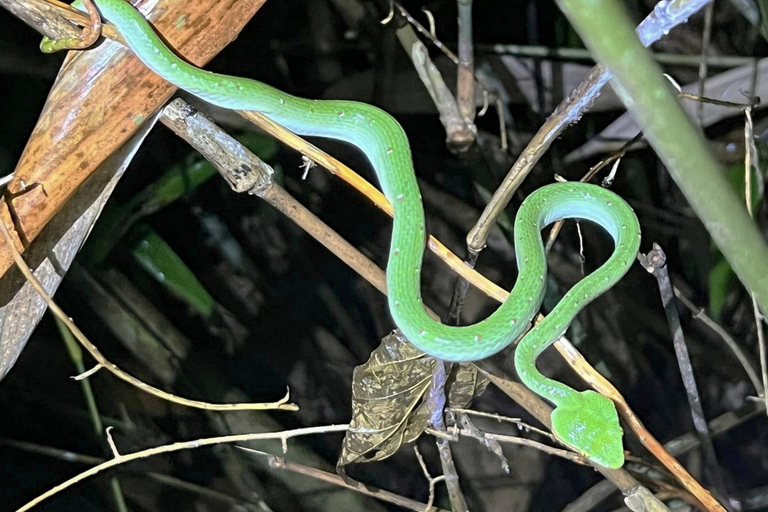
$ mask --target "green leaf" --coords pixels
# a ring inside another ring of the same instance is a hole
[[[171,167],[158,179],[133,196],[127,203],[119,204],[111,200],[90,237],[83,256],[90,266],[98,264],[105,260],[117,243],[136,221],[188,196],[217,174],[215,167],[197,153],[191,153],[184,161]],[[244,146],[264,160],[272,159],[279,149],[277,142],[271,138],[257,132],[245,132],[236,137]]]
[[[759,25],[760,33],[764,39],[768,40],[768,0],[756,0],[755,2],[757,5],[759,12],[759,19],[760,17]]]
[[[712,317],[716,321],[720,319],[730,289],[737,280],[737,276],[716,246],[712,242],[712,265],[708,274],[709,292],[709,310]],[[745,202],[745,175],[743,162],[729,166],[726,176],[729,182],[741,199]],[[762,196],[757,179],[753,177],[751,187],[751,205],[753,213],[759,211],[762,205]],[[751,171],[756,172],[762,172],[766,167],[762,164],[765,160],[766,145],[756,140],[758,156],[758,168]]]
[[[722,255],[719,255],[720,259],[711,267],[709,274],[709,312],[711,317],[717,322],[721,317],[729,289],[736,277],[735,273]]]
[[[195,275],[159,234],[146,225],[137,225],[134,229],[131,237],[134,241],[132,245],[131,253],[134,259],[144,270],[173,295],[186,303],[195,311],[207,319],[215,312],[216,302],[200,282]]]

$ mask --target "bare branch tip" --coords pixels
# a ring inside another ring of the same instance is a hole
[[[386,18],[380,21],[380,24],[385,25],[389,23],[394,17],[394,1],[390,2],[390,10]]]
[[[109,426],[105,429],[105,433],[107,437],[107,441],[114,458],[120,458],[121,456],[117,448],[111,433],[114,427]]]
[[[98,363],[92,368],[78,375],[73,376],[69,377],[74,380],[79,381],[83,380],[89,377],[97,372],[105,366],[102,363]]]

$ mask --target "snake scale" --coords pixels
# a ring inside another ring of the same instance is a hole
[[[394,208],[394,222],[387,268],[388,306],[395,323],[412,343],[426,353],[445,360],[466,362],[485,358],[505,348],[521,335],[540,308],[545,289],[546,259],[540,232],[546,226],[561,219],[574,218],[589,220],[603,227],[615,241],[614,252],[604,264],[569,290],[547,317],[524,336],[515,352],[515,364],[521,380],[533,391],[555,404],[552,419],[552,430],[560,440],[601,465],[613,468],[623,465],[622,433],[615,407],[609,399],[593,391],[580,392],[542,375],[535,366],[536,358],[565,332],[577,313],[587,304],[617,282],[628,270],[635,258],[640,242],[640,227],[635,214],[625,201],[612,192],[592,184],[578,183],[557,183],[540,188],[524,201],[517,214],[514,225],[514,239],[519,276],[507,300],[487,319],[470,326],[448,326],[435,321],[425,312],[420,293],[421,268],[425,239],[425,220],[423,207],[415,176],[408,139],[402,127],[387,113],[370,105],[349,101],[323,101],[299,98],[254,80],[217,74],[200,69],[180,59],[166,46],[139,12],[125,0],[94,0],[101,14],[117,28],[133,52],[146,66],[171,83],[211,103],[224,108],[258,111],[300,135],[325,137],[350,143],[364,152],[375,170],[382,190]]]

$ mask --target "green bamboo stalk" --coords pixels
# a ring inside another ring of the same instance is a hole
[[[754,296],[764,314],[768,313],[768,246],[742,203],[726,180],[724,171],[712,155],[703,136],[684,111],[669,83],[647,49],[640,43],[630,19],[622,3],[616,0],[558,0],[559,5],[596,59],[608,68],[613,75],[612,85],[627,108],[637,121],[651,145],[665,164],[669,172],[744,285]],[[657,8],[662,8],[669,3],[662,0]]]

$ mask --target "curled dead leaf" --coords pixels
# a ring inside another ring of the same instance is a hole
[[[354,370],[352,385],[352,416],[337,466],[338,472],[343,473],[343,466],[355,462],[370,462],[384,459],[395,453],[401,445],[417,439],[429,425],[430,414],[424,396],[429,390],[436,361],[409,343],[400,331],[396,330],[384,338],[367,362]],[[446,385],[451,407],[465,407],[475,395],[483,392],[489,381],[470,365],[455,365]]]
[[[425,404],[420,399],[429,388],[435,359],[425,354],[410,344],[398,330],[385,337],[379,347],[373,351],[369,360],[354,370],[352,386],[352,416],[337,467],[354,462],[367,462],[384,459],[397,451],[401,445],[417,438],[427,427],[429,415]]]

